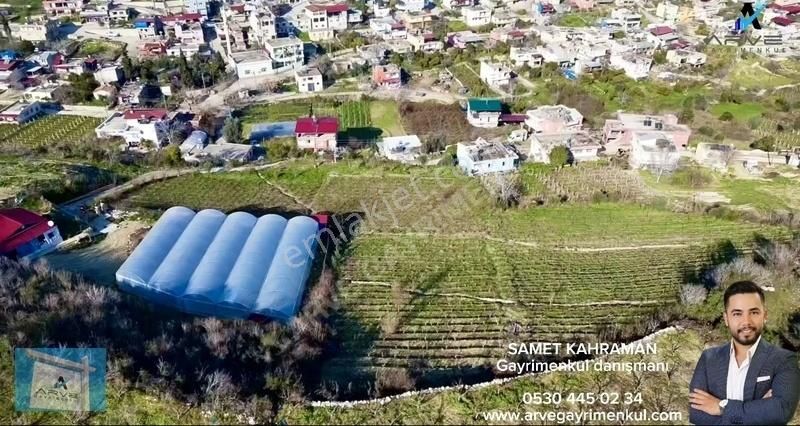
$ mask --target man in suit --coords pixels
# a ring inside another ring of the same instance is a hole
[[[699,360],[690,383],[690,398],[689,421],[694,424],[786,424],[792,419],[800,399],[800,371],[797,354],[770,344],[760,337],[767,317],[763,290],[751,281],[740,281],[729,286],[724,293],[724,320],[732,336],[731,342],[721,346],[705,350]]]

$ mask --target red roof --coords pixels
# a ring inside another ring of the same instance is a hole
[[[772,3],[768,7],[775,9],[780,10],[787,12],[787,14],[796,14],[800,13],[800,5],[784,5],[784,6]]]
[[[525,121],[527,117],[526,115],[522,114],[501,114],[499,118],[500,122],[511,123],[521,123]]]
[[[327,13],[330,14],[345,12],[348,10],[348,5],[345,3],[339,3],[341,4],[325,5],[324,7]]]
[[[779,17],[772,18],[772,22],[780,26],[788,26],[793,24],[794,22],[793,20],[785,17]]]
[[[162,22],[183,21],[200,21],[202,17],[201,13],[180,13],[182,14],[169,15],[162,18]]]
[[[245,5],[243,4],[237,4],[235,5],[231,5],[230,8],[231,9],[240,13],[243,13],[245,9]]]
[[[322,134],[337,133],[339,126],[338,119],[333,117],[321,117],[317,119],[310,117],[305,118],[301,118],[296,121],[295,132],[297,134]]]
[[[124,112],[124,119],[155,119],[162,120],[166,118],[169,112],[165,109],[131,109]]]
[[[20,62],[15,60],[13,61],[0,61],[0,71],[9,71],[14,69],[19,63]]]
[[[0,210],[0,254],[10,253],[18,247],[46,233],[51,227],[48,219],[25,209],[14,208]]]
[[[513,31],[509,31],[507,35],[508,37],[519,38],[524,38],[525,34],[523,31],[517,30],[511,30]]]
[[[660,36],[670,34],[674,32],[675,31],[671,28],[666,26],[658,26],[650,30],[651,34],[655,35],[656,36]]]

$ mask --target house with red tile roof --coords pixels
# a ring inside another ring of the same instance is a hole
[[[49,219],[27,210],[18,208],[0,209],[0,255],[16,259],[34,259],[51,251],[63,241],[57,226]]]
[[[308,117],[297,119],[295,127],[295,134],[298,148],[312,150],[316,152],[321,151],[332,151],[336,149],[337,143],[337,135],[339,128],[338,118],[332,117]]]

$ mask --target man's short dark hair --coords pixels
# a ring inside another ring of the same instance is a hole
[[[724,308],[727,309],[730,297],[739,294],[750,294],[754,293],[758,295],[763,304],[765,300],[765,295],[763,289],[752,281],[748,281],[738,281],[728,286],[724,293],[723,299],[724,301]]]

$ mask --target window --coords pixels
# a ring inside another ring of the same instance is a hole
[[[648,118],[649,119],[645,119],[643,123],[644,125],[644,126],[648,127],[652,126],[652,120]]]

